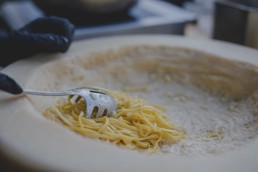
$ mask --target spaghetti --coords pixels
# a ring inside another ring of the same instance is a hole
[[[98,139],[111,142],[132,149],[147,149],[151,151],[159,151],[162,145],[167,144],[174,144],[186,137],[178,131],[177,131],[174,125],[169,120],[167,116],[163,113],[161,108],[152,106],[141,99],[128,96],[122,93],[118,92],[109,91],[116,100],[118,107],[117,112],[114,112],[113,117],[109,118],[105,116],[97,119],[89,119],[85,118],[85,102],[82,98],[77,104],[70,99],[63,104],[48,108],[44,113],[47,118],[55,121],[84,136]]]

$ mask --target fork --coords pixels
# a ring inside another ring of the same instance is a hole
[[[26,90],[22,89],[20,85],[14,80],[8,76],[4,74],[0,73],[0,89],[9,93],[19,95],[23,94],[24,95],[29,95],[50,96],[68,96],[71,98],[75,98],[75,102],[77,103],[82,99],[84,99],[86,103],[86,112],[85,117],[88,118],[94,117],[97,118],[104,116],[106,116],[111,117],[113,113],[117,110],[117,105],[115,99],[108,93],[102,90],[95,88],[90,87],[76,88],[68,90],[56,92],[38,91],[30,90]]]

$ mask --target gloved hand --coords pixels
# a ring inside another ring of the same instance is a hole
[[[0,53],[1,57],[0,61],[0,65],[7,65],[17,60],[24,58],[43,52],[49,53],[60,52],[66,52],[68,49],[72,41],[75,28],[73,24],[71,24],[68,20],[56,17],[43,17],[45,18],[40,18],[33,21],[19,30],[15,30],[8,33],[4,32],[0,32]]]

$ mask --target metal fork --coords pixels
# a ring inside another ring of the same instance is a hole
[[[114,111],[116,111],[117,107],[116,101],[114,99],[110,94],[101,90],[95,88],[85,87],[83,88],[77,88],[63,91],[59,92],[49,92],[43,91],[25,90],[24,89],[22,93],[28,95],[52,96],[70,96],[70,98],[75,98],[75,102],[78,103],[82,98],[85,100],[86,104],[86,118],[90,118],[94,115],[95,119],[100,117],[105,116],[111,117]]]
[[[117,107],[116,101],[114,99],[110,94],[102,90],[96,88],[88,87],[71,89],[69,90],[57,92],[38,91],[30,90],[24,90],[15,80],[8,76],[2,73],[0,73],[0,90],[13,94],[18,95],[25,94],[30,95],[51,96],[68,96],[73,97],[75,98],[75,102],[79,102],[82,98],[85,100],[86,104],[86,118],[91,118],[94,114],[94,117],[98,118],[102,116],[112,116],[113,112],[116,111]]]

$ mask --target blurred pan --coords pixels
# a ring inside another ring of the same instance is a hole
[[[136,4],[137,0],[33,0],[38,6],[42,6],[57,7],[70,9],[74,10],[75,9],[82,10],[86,11],[90,13],[100,14],[117,12],[129,10],[132,6]]]
[[[46,15],[52,15],[66,18],[73,22],[77,27],[84,26],[92,26],[105,23],[123,21],[124,19],[128,19],[128,12],[137,2],[137,0],[32,0],[39,8],[43,10]]]

